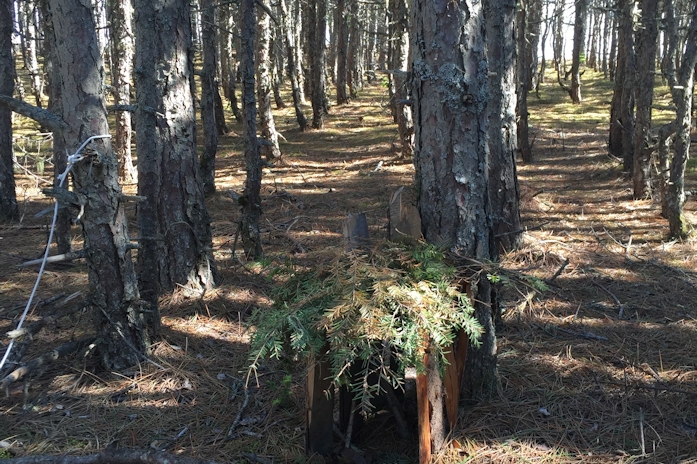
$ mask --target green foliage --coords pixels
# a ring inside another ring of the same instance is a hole
[[[328,266],[313,271],[293,274],[274,294],[275,305],[271,310],[257,311],[251,321],[256,327],[251,340],[252,347],[248,377],[254,374],[263,359],[270,358],[298,360],[326,356],[331,366],[331,375],[334,385],[347,386],[356,393],[364,411],[370,410],[370,400],[386,385],[399,386],[402,382],[405,367],[414,366],[423,373],[425,367],[423,362],[426,351],[439,358],[441,367],[446,365],[445,355],[461,328],[476,344],[482,329],[473,316],[473,308],[468,297],[456,288],[456,269],[446,263],[443,251],[429,245],[421,245],[412,250],[392,243],[384,243],[367,253],[343,253]],[[385,382],[368,381],[377,376]]]
[[[273,405],[285,409],[291,409],[294,405],[292,398],[292,377],[289,373],[283,376],[280,382],[272,384],[271,387],[275,392],[275,397],[273,400]]]

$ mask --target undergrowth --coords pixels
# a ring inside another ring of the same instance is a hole
[[[406,367],[416,367],[418,373],[425,371],[424,356],[426,352],[438,358],[440,367],[446,365],[445,355],[461,328],[476,345],[482,328],[473,315],[473,308],[469,297],[459,289],[455,268],[447,263],[443,251],[431,245],[421,245],[411,249],[385,241],[369,251],[356,251],[339,254],[330,264],[312,271],[296,272],[288,267],[289,278],[273,295],[275,303],[272,309],[257,310],[251,319],[255,329],[252,337],[249,376],[254,375],[264,359],[271,358],[297,361],[326,356],[331,366],[331,379],[334,386],[347,386],[355,393],[363,411],[371,410],[371,400],[385,385],[402,386]],[[368,381],[378,376],[386,382]]]

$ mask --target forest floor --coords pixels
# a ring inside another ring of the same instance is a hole
[[[453,443],[438,461],[467,463],[572,462],[697,462],[697,241],[667,241],[667,222],[661,218],[658,200],[632,200],[629,180],[606,150],[610,86],[587,71],[586,102],[572,106],[556,84],[543,84],[539,99],[530,95],[535,163],[519,166],[523,224],[528,227],[521,249],[502,258],[502,267],[552,281],[547,292],[512,287],[505,289],[505,325],[498,338],[500,396],[489,403],[463,407]],[[365,212],[373,239],[386,237],[387,207],[391,194],[403,185],[410,192],[414,168],[397,156],[397,132],[387,109],[386,88],[375,85],[347,105],[332,108],[324,131],[298,132],[291,107],[275,111],[276,123],[283,136],[284,163],[263,170],[263,261],[246,262],[234,240],[240,212],[226,191],[242,192],[245,175],[240,125],[230,124],[231,132],[222,138],[218,156],[217,193],[206,201],[213,220],[214,248],[223,283],[214,291],[194,300],[177,294],[162,298],[163,337],[155,346],[153,358],[164,370],[146,363],[128,372],[100,372],[90,356],[60,359],[0,394],[0,456],[35,454],[91,454],[117,441],[119,447],[164,449],[170,452],[225,462],[266,459],[276,462],[304,462],[304,366],[288,372],[270,362],[247,392],[243,389],[249,349],[248,319],[253,309],[269,307],[275,267],[281,263],[316,264],[325,249],[343,246],[342,225],[348,213]],[[37,268],[16,266],[41,255],[51,214],[36,215],[50,205],[39,191],[51,174],[49,162],[39,175],[35,155],[19,157],[33,175],[19,173],[16,181],[23,221],[0,227],[0,333],[14,328],[37,276]],[[405,463],[417,460],[417,439],[401,440],[389,414],[377,414],[355,438],[355,445],[375,463]],[[41,330],[26,355],[27,360],[91,331],[89,312],[78,311]],[[88,290],[83,263],[77,262],[49,265],[38,290],[39,301]],[[20,145],[36,148],[34,129],[22,125]],[[688,196],[686,217],[697,225],[697,201]],[[689,166],[687,190],[697,190],[697,165]],[[40,304],[30,314],[30,322],[43,316]],[[74,228],[74,248],[80,248],[79,229]]]

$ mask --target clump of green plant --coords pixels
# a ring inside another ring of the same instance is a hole
[[[248,378],[254,375],[263,359],[270,358],[299,360],[326,356],[330,364],[332,381],[335,386],[347,386],[356,393],[364,412],[370,409],[370,400],[387,384],[396,387],[402,384],[405,367],[415,366],[419,372],[425,371],[424,358],[426,351],[440,359],[439,365],[446,366],[445,357],[461,328],[477,344],[482,328],[473,316],[473,307],[468,297],[458,289],[456,270],[447,263],[443,251],[431,245],[420,245],[413,249],[385,241],[368,252],[341,253],[328,265],[314,271],[294,273],[273,295],[275,304],[271,310],[258,310],[251,319],[255,328],[251,342],[252,346]],[[386,382],[369,382],[368,378],[376,375]]]

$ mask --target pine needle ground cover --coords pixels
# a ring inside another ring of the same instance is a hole
[[[543,84],[540,101],[530,97],[536,163],[519,166],[523,220],[530,229],[521,249],[502,258],[502,268],[549,282],[546,292],[534,285],[504,285],[503,329],[498,333],[500,397],[486,404],[462,405],[452,445],[438,463],[545,463],[692,462],[697,461],[697,246],[694,239],[668,242],[658,200],[633,200],[619,162],[606,154],[609,95],[605,86],[596,86],[587,71],[586,102],[572,108],[554,81]],[[213,220],[215,254],[224,280],[219,288],[195,300],[178,294],[162,298],[163,338],[156,345],[153,358],[164,370],[147,363],[123,373],[98,371],[91,357],[73,357],[53,363],[0,396],[0,440],[4,456],[49,453],[91,454],[116,441],[119,447],[165,449],[172,453],[227,462],[248,462],[250,455],[276,462],[296,463],[322,460],[304,455],[305,363],[264,361],[249,389],[244,390],[250,357],[251,316],[255,310],[272,310],[279,302],[271,297],[290,277],[274,271],[282,267],[311,272],[330,269],[326,249],[342,245],[342,224],[348,212],[366,212],[373,244],[385,239],[389,196],[400,187],[412,185],[413,169],[396,155],[396,129],[389,116],[385,88],[370,87],[347,106],[332,107],[326,130],[301,133],[294,129],[293,108],[275,111],[278,127],[288,140],[281,143],[286,163],[263,170],[263,236],[266,259],[250,263],[233,247],[239,213],[225,190],[243,190],[242,128],[229,121],[232,132],[221,139],[217,172],[218,192],[206,201]],[[39,191],[44,182],[18,172],[18,190],[23,222],[0,225],[0,333],[13,329],[34,283],[36,269],[15,266],[40,255],[45,244],[48,200]],[[376,463],[404,463],[416,461],[415,440],[400,440],[389,414],[377,410],[368,432],[356,435],[356,446]],[[76,311],[39,332],[26,354],[29,359],[93,330],[89,311]],[[41,300],[86,289],[85,270],[79,261],[50,266],[38,293]],[[697,223],[697,202],[690,196],[684,209],[692,224]],[[687,190],[697,190],[695,170],[688,171]],[[50,185],[52,165],[46,161],[42,178]],[[39,306],[29,315],[29,323],[45,315]],[[73,229],[73,246],[80,249],[79,230]],[[38,130],[18,120],[25,130]]]

